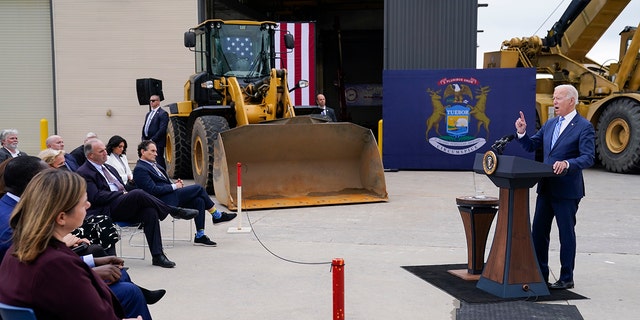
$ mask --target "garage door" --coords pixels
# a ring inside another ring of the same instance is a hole
[[[35,156],[40,150],[40,119],[48,119],[50,131],[46,134],[52,133],[54,126],[53,66],[51,30],[51,8],[49,0],[1,0],[0,5],[0,60],[0,129],[13,128],[18,129],[20,141],[19,149]]]

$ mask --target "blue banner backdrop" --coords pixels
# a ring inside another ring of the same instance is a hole
[[[383,70],[383,162],[385,168],[394,169],[472,170],[475,153],[483,153],[490,149],[492,144],[503,136],[515,133],[514,123],[519,116],[519,111],[523,111],[528,125],[528,134],[534,134],[536,126],[535,105],[535,68],[519,68],[513,69],[410,70]],[[514,140],[504,148],[504,154],[515,155],[533,159],[535,155],[524,151]]]

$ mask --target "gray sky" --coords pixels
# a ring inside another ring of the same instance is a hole
[[[525,1],[503,0],[479,0],[478,3],[487,3],[489,7],[478,8],[478,30],[485,30],[478,34],[477,68],[482,68],[483,56],[484,52],[495,51],[499,50],[502,41],[517,37],[529,37],[533,35],[544,37],[546,33],[561,16],[570,3],[570,0],[543,0]],[[626,25],[637,27],[640,22],[640,0],[632,0],[594,47],[587,56],[597,62],[602,63],[609,59],[617,60],[619,47],[619,34]]]

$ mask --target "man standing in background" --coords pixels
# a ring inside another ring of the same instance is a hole
[[[317,102],[318,106],[321,110],[321,116],[326,119],[333,122],[337,122],[337,117],[336,119],[335,111],[331,108],[326,106],[326,99],[324,95],[322,94],[318,94],[317,97]]]
[[[152,95],[150,98],[150,106],[151,110],[147,113],[142,130],[142,141],[147,140],[151,140],[156,144],[157,154],[156,162],[164,168],[166,168],[164,156],[164,151],[166,143],[166,132],[169,120],[169,116],[167,112],[160,107],[160,99],[159,95]]]

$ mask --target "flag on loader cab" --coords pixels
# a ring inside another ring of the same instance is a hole
[[[279,59],[276,60],[276,68],[282,68],[287,69],[288,79],[288,85],[291,90],[299,80],[309,80],[309,87],[295,90],[291,94],[291,98],[294,106],[307,105],[315,105],[315,40],[315,23],[301,22],[292,23],[280,22],[277,30],[280,30],[280,35],[276,37],[276,50],[280,52]],[[290,33],[294,36],[295,42],[295,47],[293,51],[288,53],[283,39],[286,33]]]

